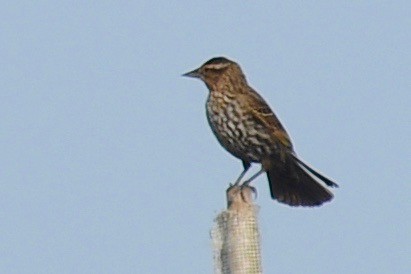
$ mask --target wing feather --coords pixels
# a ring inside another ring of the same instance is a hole
[[[257,120],[272,132],[276,137],[282,145],[291,150],[292,150],[292,143],[290,138],[285,129],[279,120],[269,106],[265,101],[258,93],[253,90],[251,90],[245,94],[241,94],[239,99],[245,104],[246,108],[250,110],[253,116],[253,118]]]

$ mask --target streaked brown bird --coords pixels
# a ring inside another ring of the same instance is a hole
[[[260,163],[262,169],[241,184],[246,185],[266,171],[268,179],[272,198],[291,206],[318,206],[332,199],[334,195],[318,182],[321,181],[330,187],[338,187],[338,185],[316,171],[299,159],[294,151],[290,138],[279,120],[261,96],[247,84],[246,78],[238,64],[223,57],[217,57],[211,59],[198,68],[182,75],[189,77],[199,78],[204,82],[209,90],[209,94],[206,104],[206,112],[209,125],[221,145],[229,152],[242,161],[244,169],[234,184],[239,184],[252,163]]]

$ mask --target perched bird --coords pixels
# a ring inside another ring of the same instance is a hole
[[[297,157],[289,136],[276,116],[261,96],[252,88],[248,84],[246,78],[238,64],[224,57],[217,57],[211,59],[198,68],[182,75],[189,77],[199,78],[204,82],[209,90],[206,106],[207,119],[212,130],[221,145],[230,153],[241,160],[244,168],[234,185],[239,184],[252,163],[260,163],[262,169],[241,184],[246,185],[266,171],[268,179],[272,198],[291,206],[318,206],[332,199],[333,194],[318,182],[321,181],[331,188],[339,186],[313,169]]]

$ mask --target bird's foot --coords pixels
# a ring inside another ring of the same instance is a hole
[[[253,199],[257,199],[257,193],[256,188],[252,187],[253,186],[245,185],[241,184],[241,185],[230,184],[230,185],[226,191],[227,199],[228,203],[228,207],[230,207],[231,203],[236,200],[240,199],[250,204],[252,204]]]
[[[254,186],[250,186],[250,182],[245,181],[244,183],[240,185],[241,190],[243,191],[245,189],[250,189],[254,195],[254,199],[258,199],[257,198],[258,195],[257,190]]]

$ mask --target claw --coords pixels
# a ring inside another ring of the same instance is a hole
[[[249,181],[248,183],[244,183],[240,186],[242,195],[243,195],[243,190],[244,189],[248,188],[249,189],[251,190],[254,195],[254,199],[257,199],[258,195],[257,190],[255,187],[249,185]],[[245,197],[243,196],[243,200]]]

